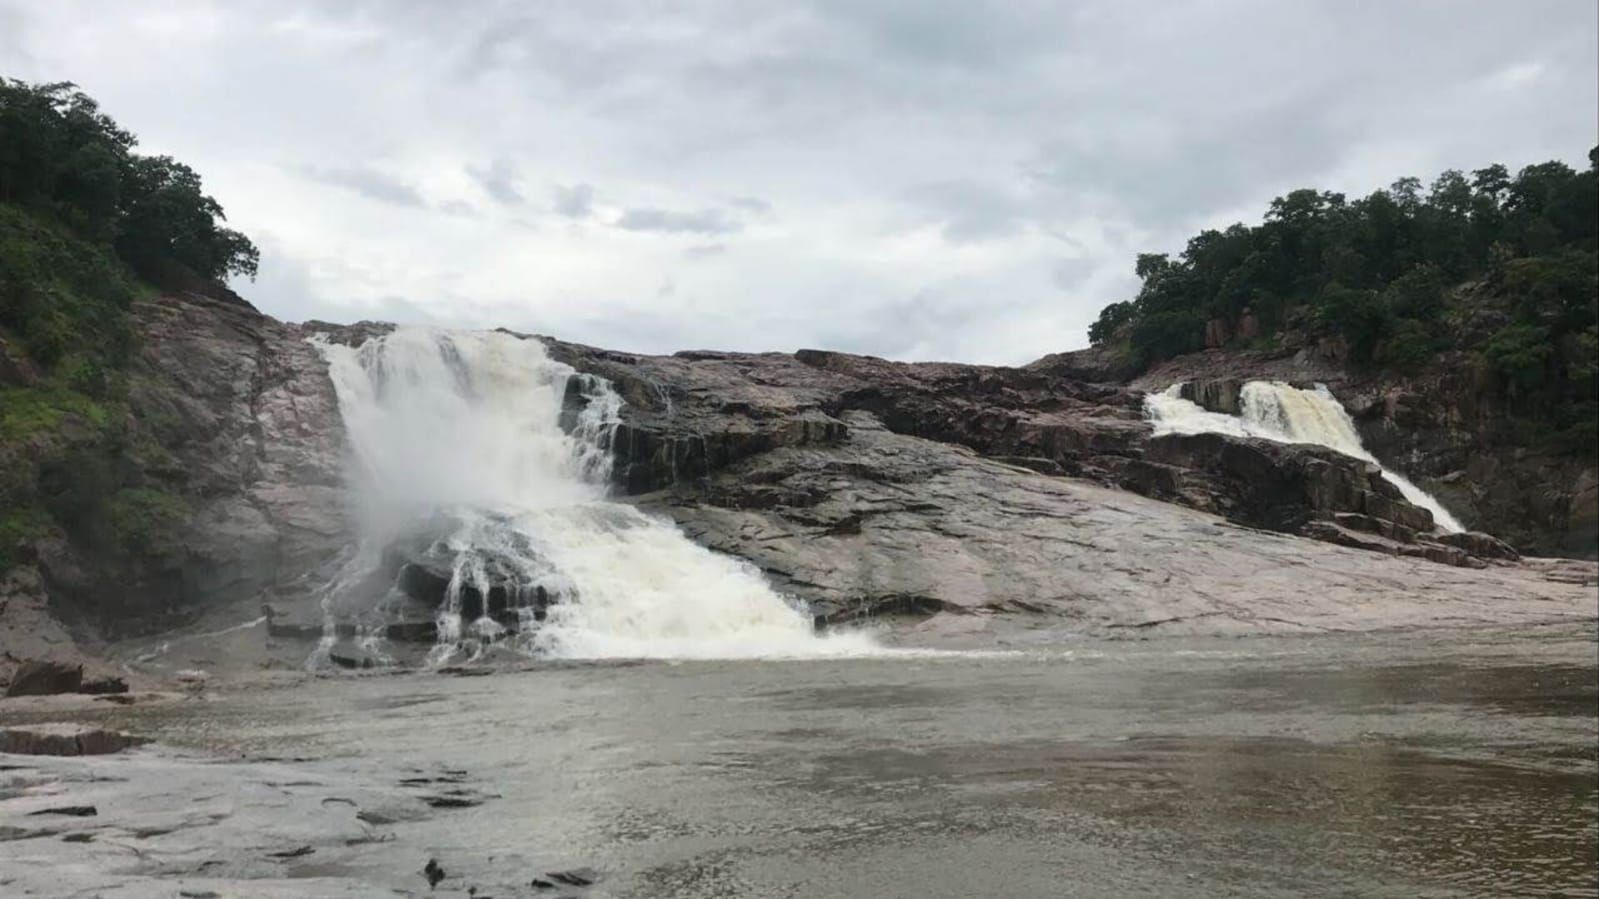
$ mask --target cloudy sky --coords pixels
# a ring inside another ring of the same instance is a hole
[[[1014,363],[1080,345],[1100,306],[1133,293],[1136,252],[1178,249],[1195,228],[1257,217],[1270,197],[1301,185],[1363,193],[1404,175],[1560,158],[1581,166],[1599,131],[1599,13],[1593,0],[1474,2],[1211,0],[1181,3],[936,0],[784,0],[780,2],[389,2],[0,0],[0,75],[78,82],[151,151],[188,161],[264,255],[259,279],[235,286],[264,310],[287,319],[386,319],[454,325],[504,325],[627,350],[835,348],[894,357]]]

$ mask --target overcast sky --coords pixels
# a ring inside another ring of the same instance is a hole
[[[93,2],[0,0],[0,75],[77,82],[151,151],[188,161],[263,254],[260,278],[235,286],[265,311],[290,320],[374,318],[453,325],[501,325],[630,350],[834,348],[893,357],[1013,363],[1085,344],[1085,329],[1105,303],[1131,296],[1135,253],[1179,249],[1195,228],[1257,218],[1270,197],[1304,185],[1362,194],[1404,175],[1560,158],[1580,166],[1599,137],[1599,17],[1594,0],[1431,2],[1232,0],[1187,3],[935,0],[660,2]]]

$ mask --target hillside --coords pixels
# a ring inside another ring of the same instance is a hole
[[[1091,363],[1108,376],[1154,390],[1181,380],[1270,378],[1329,383],[1356,415],[1366,442],[1380,458],[1398,464],[1464,512],[1474,526],[1507,538],[1529,552],[1593,556],[1599,549],[1599,480],[1594,465],[1599,446],[1599,159],[1598,148],[1580,173],[1557,161],[1526,167],[1514,176],[1498,164],[1471,173],[1445,172],[1426,190],[1412,177],[1359,199],[1309,189],[1274,200],[1260,225],[1204,231],[1176,257],[1148,253],[1137,260],[1142,287],[1135,299],[1106,306],[1091,331],[1094,351],[1070,355],[1079,368]]]

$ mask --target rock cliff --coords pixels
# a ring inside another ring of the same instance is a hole
[[[1239,387],[1246,380],[1278,380],[1296,384],[1325,383],[1352,414],[1367,449],[1435,495],[1473,529],[1494,534],[1528,554],[1599,558],[1599,467],[1592,453],[1559,452],[1537,441],[1513,415],[1509,400],[1499,399],[1475,380],[1481,373],[1465,359],[1447,359],[1419,374],[1352,368],[1310,346],[1275,352],[1212,350],[1170,360],[1137,377],[1116,380],[1141,390],[1158,390],[1180,381],[1195,385],[1194,399],[1214,411],[1233,412]]]
[[[1114,360],[1062,356],[1025,368],[903,363],[830,352],[642,356],[542,339],[552,357],[611,382],[625,402],[613,441],[615,490],[629,501],[670,517],[704,545],[751,561],[781,589],[808,602],[822,626],[887,615],[906,623],[907,639],[976,639],[1046,630],[1106,634],[1150,629],[1237,632],[1532,621],[1591,615],[1593,570],[1525,560],[1485,534],[1447,541],[1430,534],[1427,512],[1404,502],[1367,464],[1320,448],[1211,436],[1155,438],[1142,415],[1142,382],[1116,384]],[[325,363],[308,337],[358,344],[387,325],[280,324],[232,295],[175,294],[141,301],[133,311],[140,345],[130,382],[117,488],[170,497],[170,525],[149,539],[108,547],[92,533],[54,530],[27,542],[0,587],[0,649],[11,656],[93,654],[105,640],[164,647],[173,633],[211,640],[183,657],[198,665],[300,664],[323,631],[319,589],[353,541],[344,483],[344,432]],[[393,640],[432,640],[426,620],[388,627]],[[575,418],[586,393],[572,389],[565,414]]]

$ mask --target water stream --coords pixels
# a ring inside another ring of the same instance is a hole
[[[1380,466],[1383,478],[1395,485],[1410,503],[1430,510],[1438,529],[1458,534],[1466,528],[1435,498],[1397,472],[1390,470],[1365,449],[1350,415],[1323,384],[1306,391],[1281,382],[1251,381],[1242,386],[1239,403],[1242,414],[1237,416],[1210,411],[1181,396],[1181,382],[1145,398],[1146,411],[1158,434],[1222,433],[1237,436],[1262,438],[1279,442],[1316,444]]]
[[[421,532],[427,556],[448,565],[449,582],[437,611],[436,664],[499,642],[532,655],[574,658],[631,657],[734,658],[869,652],[872,644],[862,635],[818,637],[801,605],[773,591],[756,568],[693,543],[674,524],[607,497],[620,399],[609,384],[549,358],[540,342],[497,332],[451,332],[404,327],[354,348],[324,342],[318,345],[328,360],[353,452],[353,478],[361,503],[362,549],[342,584],[358,584],[382,565],[386,551]],[[584,404],[569,432],[560,426],[568,391],[580,393]],[[384,602],[404,605],[396,587]]]

